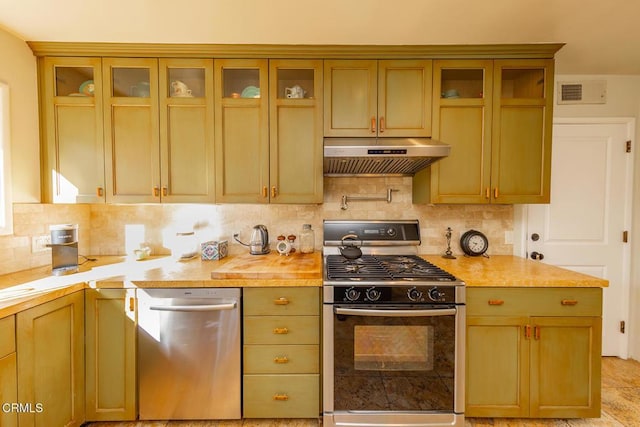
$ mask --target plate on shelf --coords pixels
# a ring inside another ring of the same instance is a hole
[[[87,80],[81,84],[79,88],[79,92],[87,96],[93,96],[94,94],[95,87],[94,82],[93,80]]]
[[[243,98],[259,98],[260,96],[260,90],[258,87],[254,86],[248,86],[242,91],[241,96]]]

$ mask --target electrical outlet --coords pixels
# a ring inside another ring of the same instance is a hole
[[[509,230],[506,230],[504,233],[504,243],[507,244],[514,244],[514,235],[513,231]]]
[[[51,248],[47,246],[51,244],[51,237],[48,233],[47,235],[33,236],[32,239],[32,253],[46,252]]]

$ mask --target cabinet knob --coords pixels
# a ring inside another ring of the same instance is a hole
[[[561,300],[561,305],[566,306],[574,306],[578,304],[578,301],[576,300]]]
[[[266,186],[263,186],[262,189],[262,197],[266,198],[268,195],[268,191]]]
[[[279,401],[286,401],[290,398],[287,397],[289,396],[285,394],[277,394],[273,396],[273,399]]]
[[[104,193],[103,188],[101,187],[97,187],[96,189],[96,193],[97,197],[103,197]]]
[[[284,356],[274,357],[274,363],[279,364],[284,364],[289,362],[289,361],[288,357]]]
[[[277,193],[276,187],[274,186],[272,186],[271,189],[271,197],[274,198],[276,197]]]
[[[499,196],[499,192],[498,187],[495,187],[494,190],[494,199],[497,199]]]
[[[168,195],[168,187],[164,186],[162,188],[162,196],[165,197]]]
[[[488,187],[486,187],[485,192],[485,198],[488,199],[490,198],[490,188]]]
[[[504,300],[495,299],[493,300],[489,300],[488,303],[489,305],[498,306],[502,305],[504,304]]]
[[[531,326],[529,325],[525,325],[524,328],[524,333],[525,339],[530,339],[531,337]]]
[[[288,334],[289,331],[288,328],[284,327],[280,328],[277,328],[273,329],[273,333],[276,334]]]
[[[287,305],[291,302],[285,297],[281,297],[275,300],[274,299],[274,304],[279,305]]]
[[[383,133],[385,129],[384,122],[384,117],[380,117],[379,122],[379,132],[382,133]]]
[[[154,185],[152,192],[153,190],[153,196],[155,197],[159,197],[160,193],[159,187],[155,186]]]
[[[371,133],[376,133],[376,121],[375,117],[372,117],[371,120]]]

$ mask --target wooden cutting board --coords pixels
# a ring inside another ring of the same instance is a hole
[[[297,252],[288,256],[279,255],[276,251],[273,251],[266,255],[255,255],[245,254],[236,256],[214,269],[211,274],[211,279],[321,279],[322,275],[322,256],[318,251],[311,254],[302,254]]]

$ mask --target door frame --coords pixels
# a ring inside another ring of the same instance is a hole
[[[630,355],[631,337],[635,332],[634,321],[639,315],[632,308],[631,264],[633,243],[631,238],[634,234],[632,229],[633,221],[633,203],[635,155],[633,151],[636,143],[636,136],[635,117],[554,117],[552,125],[571,124],[577,125],[582,124],[588,125],[603,124],[621,124],[626,125],[628,139],[633,141],[631,155],[626,159],[627,165],[627,180],[629,184],[625,190],[624,229],[628,231],[630,242],[623,247],[622,260],[622,286],[628,294],[627,296],[628,306],[625,308],[628,314],[627,331],[624,335],[625,341],[621,357],[625,359]],[[528,225],[528,205],[514,205],[514,228],[513,255],[527,258]]]

